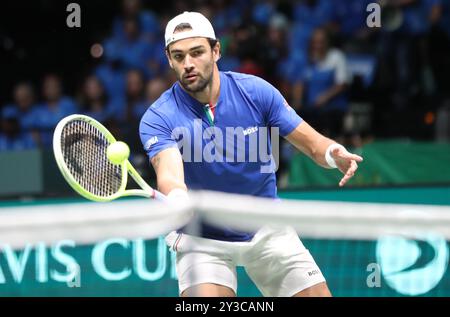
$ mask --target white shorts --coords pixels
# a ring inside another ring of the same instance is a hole
[[[180,233],[172,232],[166,236],[166,243],[176,254],[176,269],[178,277],[180,294],[186,289],[195,285],[206,283],[212,283],[225,286],[237,293],[237,281],[236,266],[243,266],[249,276],[264,296],[275,297],[290,297],[303,290],[317,284],[326,281],[310,253],[303,245],[294,229],[288,227],[276,229],[265,227],[257,232],[251,241],[245,242],[231,242],[202,238]]]

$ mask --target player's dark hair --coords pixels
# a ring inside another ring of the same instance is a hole
[[[187,30],[192,30],[192,26],[188,23],[181,23],[179,24],[175,27],[174,32],[175,33],[181,32]]]
[[[192,30],[192,26],[188,23],[180,23],[175,27],[174,32],[175,33],[181,32],[187,30]],[[216,39],[207,38],[208,42],[212,50],[215,47],[218,42],[218,40]],[[167,52],[169,52],[168,47],[166,49]]]

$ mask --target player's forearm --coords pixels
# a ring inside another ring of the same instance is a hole
[[[187,191],[187,187],[185,183],[181,180],[176,178],[177,177],[166,176],[162,176],[157,178],[157,186],[159,191],[165,195],[167,195],[175,189],[180,189],[186,191]]]
[[[330,145],[336,142],[326,137],[319,133],[314,129],[306,122],[302,122],[285,138],[298,149],[302,152],[308,156],[313,160],[319,165],[326,168],[330,168],[325,158],[325,154],[327,150]]]
[[[325,168],[331,168],[327,162],[325,158],[325,155],[327,150],[330,145],[336,143],[335,141],[326,137],[321,135],[317,140],[316,142],[316,146],[313,147],[311,158],[315,161],[315,163]]]
[[[179,150],[176,148],[169,148],[162,151],[152,158],[151,161],[152,165],[155,170],[157,178],[157,186],[159,191],[164,194],[167,195],[175,189],[179,189],[187,191],[187,187],[184,181],[184,173],[182,159]]]

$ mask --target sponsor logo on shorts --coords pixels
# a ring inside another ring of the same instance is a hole
[[[309,271],[308,274],[310,276],[316,275],[320,273],[320,271],[316,269],[316,270]]]

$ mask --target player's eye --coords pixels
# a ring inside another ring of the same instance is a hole
[[[175,54],[174,53],[173,57],[175,60],[180,61],[183,59],[183,55],[181,54],[177,54],[179,53]]]
[[[202,51],[196,50],[198,51],[193,51],[191,54],[191,56],[196,57],[200,56],[202,53]]]

